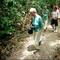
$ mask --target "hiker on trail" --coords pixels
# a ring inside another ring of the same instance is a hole
[[[42,11],[43,17],[44,27],[44,31],[46,31],[48,24],[49,13],[49,9],[48,11],[47,6],[45,6],[43,12]]]
[[[57,6],[56,5],[57,10],[56,11],[58,15],[58,26],[60,23],[60,8]]]
[[[35,8],[31,8],[30,11],[29,11],[32,17],[32,21],[33,33],[33,37],[35,42],[36,43],[34,44],[39,46],[41,43],[41,34],[43,26],[43,24],[41,16],[38,15],[36,9]]]
[[[51,24],[53,28],[53,31],[56,32],[57,32],[58,20],[58,16],[57,9],[58,8],[54,7],[52,12],[51,15],[52,20],[51,18]]]
[[[57,8],[56,12],[59,13],[59,7],[58,6],[54,6]]]
[[[60,8],[59,8],[58,19],[59,23],[60,21]]]

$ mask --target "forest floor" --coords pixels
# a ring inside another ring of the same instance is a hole
[[[60,60],[60,52],[59,54],[60,48],[60,30],[59,28],[57,33],[56,33],[49,30],[47,30],[47,32],[42,33],[44,34],[43,38],[44,37],[42,41],[42,43],[39,47],[39,49],[34,55],[35,50],[36,52],[36,47],[34,45],[33,35],[27,35],[29,36],[22,38],[24,39],[18,39],[20,40],[17,45],[17,48],[13,50],[10,57],[6,59],[9,60]]]

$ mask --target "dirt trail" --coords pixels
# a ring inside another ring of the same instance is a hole
[[[6,60],[41,60],[39,59],[46,60],[53,60],[54,55],[56,51],[56,49],[59,45],[60,47],[60,37],[59,39],[58,34],[53,32],[51,33],[47,32],[49,33],[45,33],[44,37],[42,41],[42,43],[39,47],[40,50],[34,54],[32,53],[35,51],[34,48],[35,50],[34,46],[29,48],[33,50],[32,51],[28,51],[27,47],[30,46],[32,46],[34,43],[33,36],[32,35],[24,39],[27,41],[24,41],[23,45],[24,45],[22,49],[20,49],[16,52],[13,53],[9,59]]]

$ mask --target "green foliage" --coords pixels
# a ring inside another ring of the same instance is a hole
[[[20,19],[20,15],[16,14],[18,13],[18,11],[15,4],[14,5],[14,1],[9,0],[9,1],[4,0],[2,1],[0,0],[1,5],[0,8],[0,38],[7,34],[9,34],[9,35],[15,32],[15,28],[14,23],[15,23]]]
[[[28,10],[27,5],[27,1],[29,0],[2,0],[4,1],[0,0],[0,38],[7,34],[9,34],[9,35],[14,33],[16,30],[14,29],[16,29],[15,25],[19,22],[20,24],[20,22],[23,16],[24,18],[25,14]]]
[[[38,14],[40,14],[42,16],[42,14],[45,5],[47,5],[49,10],[51,10],[51,6],[53,6],[54,4],[57,4],[60,5],[60,2],[59,2],[60,0],[58,1],[57,0],[0,0],[0,44],[4,46],[4,48],[1,46],[4,49],[5,48],[6,49],[6,46],[8,46],[9,43],[10,43],[10,41],[8,41],[8,39],[5,39],[6,38],[13,36],[12,34],[14,34],[16,30],[17,27],[16,27],[17,23],[19,23],[23,25],[19,26],[19,28],[23,28],[22,26],[23,26],[24,23],[23,24],[21,23],[21,21],[24,21],[25,22],[23,19],[23,17],[25,17],[29,11],[29,10],[31,7],[35,7],[37,9]],[[5,54],[3,53],[3,55],[2,55],[2,53],[1,54],[3,57],[6,55],[6,53]],[[1,39],[4,39],[4,40],[1,40]],[[9,48],[12,47],[10,46]],[[4,60],[6,59],[4,58]],[[21,36],[19,35],[19,36]],[[14,40],[15,41],[15,39]],[[57,2],[56,1],[57,1]],[[20,33],[19,33],[20,34]],[[26,35],[26,34],[25,34]],[[16,38],[17,39],[17,38]],[[19,38],[20,39],[20,38]],[[8,41],[8,42],[7,42]],[[8,42],[9,42],[9,43]],[[12,44],[11,44],[12,45]],[[3,56],[4,55],[4,56]],[[2,60],[2,59],[1,59]]]
[[[42,10],[43,10],[45,5],[49,6],[48,7],[52,5],[52,4],[56,4],[56,0],[31,0],[33,1],[27,0],[0,0],[0,39],[1,37],[2,36],[6,34],[11,34],[15,32],[15,27],[16,29],[15,25],[19,22],[20,22],[23,17],[25,16],[28,11],[29,11],[30,7],[35,7],[40,15],[42,14]],[[49,7],[49,9],[50,9],[50,8]]]

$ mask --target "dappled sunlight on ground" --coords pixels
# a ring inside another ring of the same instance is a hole
[[[42,43],[39,47],[40,50],[35,53],[37,54],[34,54],[32,53],[36,51],[36,47],[35,46],[34,47],[35,43],[33,39],[33,38],[32,34],[30,37],[24,38],[27,40],[23,42],[26,42],[23,44],[24,46],[21,50],[23,51],[16,53],[18,55],[14,57],[16,58],[10,58],[10,60],[12,59],[16,59],[17,60],[17,59],[22,60],[26,59],[24,60],[28,59],[26,60],[31,59],[29,60],[37,59],[35,60],[39,59],[43,59],[46,58],[46,60],[48,59],[52,60],[50,59],[53,59],[53,56],[55,52],[56,47],[59,45],[60,45],[60,40],[58,40],[58,38],[57,33],[45,33],[47,34],[43,34],[45,35],[41,37],[44,37],[42,39]],[[20,51],[20,50],[19,49],[19,51]],[[14,55],[13,54],[13,56],[14,56]]]
[[[23,56],[20,58],[18,59],[23,59],[27,57],[28,55],[32,55],[33,53],[33,51],[28,51],[27,48],[31,45],[35,44],[35,43],[32,36],[30,36],[30,37],[25,39],[30,40],[25,44],[25,48],[22,54]]]
[[[32,55],[33,54],[33,50],[32,52],[30,52],[26,50],[28,49],[24,50],[22,54],[23,56],[20,58],[17,59],[23,59],[27,57],[28,55]]]
[[[60,44],[60,40],[56,40],[56,41],[51,42],[48,44],[52,47],[56,46],[56,45]]]

